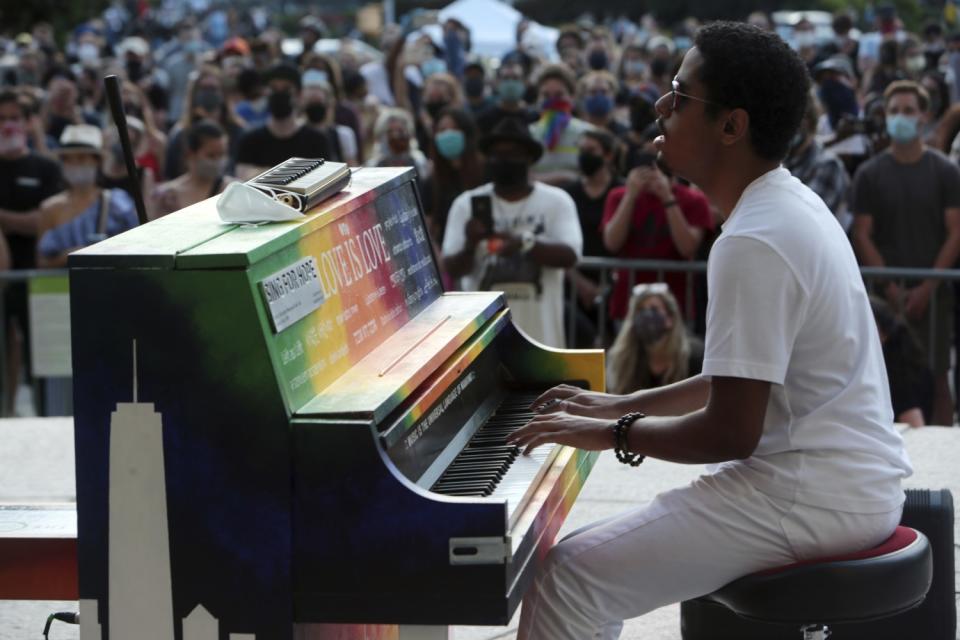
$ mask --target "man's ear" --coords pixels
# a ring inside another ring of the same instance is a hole
[[[722,120],[721,129],[721,142],[726,145],[733,145],[746,136],[749,130],[749,115],[744,109],[739,108],[731,110]]]

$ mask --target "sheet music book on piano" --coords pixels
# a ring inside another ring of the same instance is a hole
[[[342,190],[350,182],[351,170],[347,164],[327,161],[323,159],[291,158],[245,182],[286,205],[305,212]]]

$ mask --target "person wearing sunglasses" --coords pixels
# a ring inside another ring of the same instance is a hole
[[[624,621],[667,604],[705,595],[744,575],[800,561],[869,548],[887,539],[900,520],[904,496],[900,481],[913,471],[895,428],[879,335],[856,260],[840,224],[819,197],[780,165],[802,120],[810,83],[804,63],[777,35],[742,23],[715,22],[700,29],[668,92],[657,103],[661,135],[655,140],[662,160],[676,173],[699,186],[722,214],[723,231],[711,250],[707,274],[709,297],[702,374],[665,386],[618,396],[561,385],[540,395],[533,407],[548,406],[509,439],[525,451],[550,441],[589,450],[615,449],[618,459],[635,467],[645,455],[677,463],[710,465],[696,482],[658,495],[652,502],[580,530],[552,548],[525,597],[518,634],[519,640],[617,638]]]

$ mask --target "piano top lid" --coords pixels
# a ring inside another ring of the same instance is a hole
[[[218,195],[70,254],[69,262],[70,267],[125,267],[175,269],[242,268],[250,265],[298,241],[304,236],[374,200],[380,195],[414,179],[415,171],[411,168],[392,168],[365,168],[353,170],[351,182],[343,191],[323,202],[298,221],[261,224],[257,226],[232,224],[221,221],[215,207]]]
[[[368,420],[379,423],[460,347],[468,341],[488,320],[506,306],[501,292],[450,292],[440,297],[311,400],[295,414],[299,418],[319,416]]]

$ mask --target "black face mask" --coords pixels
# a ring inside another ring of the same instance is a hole
[[[603,70],[608,67],[609,61],[607,54],[601,50],[595,50],[590,53],[588,57],[588,66],[593,70]]]
[[[143,61],[136,59],[128,59],[125,64],[127,76],[130,81],[136,83],[143,77]]]
[[[283,120],[290,117],[293,113],[293,97],[291,92],[287,91],[278,91],[270,94],[268,101],[268,109],[271,116],[277,120]]]
[[[484,79],[479,77],[471,77],[464,80],[464,90],[467,96],[471,98],[479,98],[483,96],[485,87]]]
[[[425,109],[432,120],[436,121],[438,118],[442,110],[447,107],[447,103],[443,101],[433,101],[425,103]]]
[[[317,124],[321,123],[325,120],[327,112],[327,107],[326,103],[316,102],[307,105],[304,110],[308,120],[313,124]]]
[[[203,109],[209,113],[213,113],[221,108],[223,101],[221,93],[217,90],[212,88],[203,88],[197,90],[194,96],[194,104]]]
[[[580,170],[585,176],[589,177],[595,175],[604,165],[604,160],[601,156],[587,152],[581,151],[578,157],[578,162]]]
[[[668,70],[668,61],[663,58],[656,58],[651,61],[650,68],[652,76],[658,77],[663,76]]]
[[[510,190],[522,187],[528,185],[528,171],[529,167],[526,161],[522,159],[510,159],[491,157],[486,164],[486,172],[489,178],[494,184],[496,188]]]
[[[637,336],[644,345],[649,347],[657,343],[668,331],[665,318],[659,311],[653,308],[641,309],[635,314],[633,327]]]

